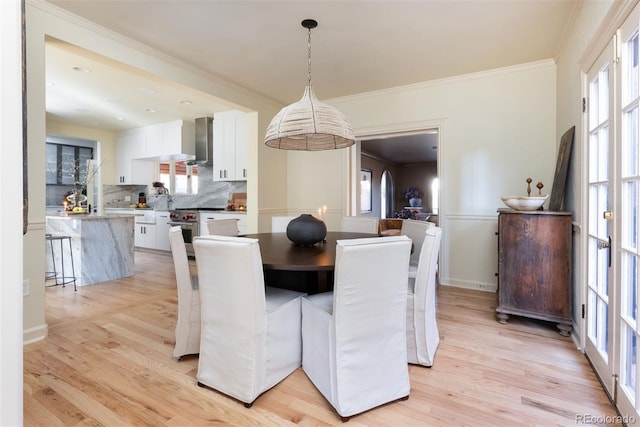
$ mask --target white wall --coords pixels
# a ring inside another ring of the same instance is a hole
[[[21,15],[20,0],[5,0],[0,3],[0,94],[0,194],[0,426],[21,426],[23,421],[22,377],[23,373],[22,348],[22,224],[22,149],[21,38]]]
[[[335,231],[340,229],[342,215],[347,215],[348,205],[347,189],[349,165],[348,155],[350,149],[317,151],[312,152],[294,151],[288,153],[287,174],[287,193],[289,212],[290,216],[306,213],[318,216],[318,210],[326,205],[327,210],[324,218],[328,231]]]
[[[329,101],[349,118],[358,137],[390,129],[401,130],[406,123],[406,130],[415,130],[416,123],[425,123],[425,129],[439,126],[440,134],[438,167],[440,175],[442,203],[439,221],[444,230],[440,275],[441,283],[465,287],[495,290],[497,265],[497,209],[503,207],[500,196],[526,194],[526,178],[531,177],[535,183],[543,181],[545,194],[551,191],[556,158],[556,127],[555,118],[556,68],[553,61],[549,60],[481,73],[358,95]],[[311,209],[330,200],[330,208],[346,209],[340,198],[344,193],[348,179],[343,171],[349,167],[349,150],[324,154],[306,153],[291,158],[289,165],[289,206]]]

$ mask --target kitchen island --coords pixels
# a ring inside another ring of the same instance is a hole
[[[73,262],[78,286],[88,285],[123,278],[134,274],[134,215],[109,215],[85,214],[83,215],[55,216],[46,216],[46,233],[55,236],[70,236],[73,253]],[[47,271],[52,271],[51,247],[47,244]],[[53,261],[60,266],[60,247],[54,245],[54,252]],[[70,259],[69,247],[65,244],[62,249],[67,266]]]

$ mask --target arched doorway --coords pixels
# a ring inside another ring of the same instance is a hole
[[[380,218],[393,218],[393,211],[394,189],[393,180],[391,174],[389,170],[386,170],[382,173],[380,186],[381,192],[380,197],[381,203],[380,201],[381,209]]]

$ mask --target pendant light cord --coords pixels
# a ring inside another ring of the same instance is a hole
[[[308,86],[311,86],[311,28],[308,28]]]

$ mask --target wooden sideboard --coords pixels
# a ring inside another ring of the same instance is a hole
[[[569,336],[572,326],[572,217],[570,212],[534,211],[517,211],[509,209],[499,209],[498,224],[498,305],[496,309],[498,321],[505,324],[511,315],[515,315],[555,322],[561,335]]]

